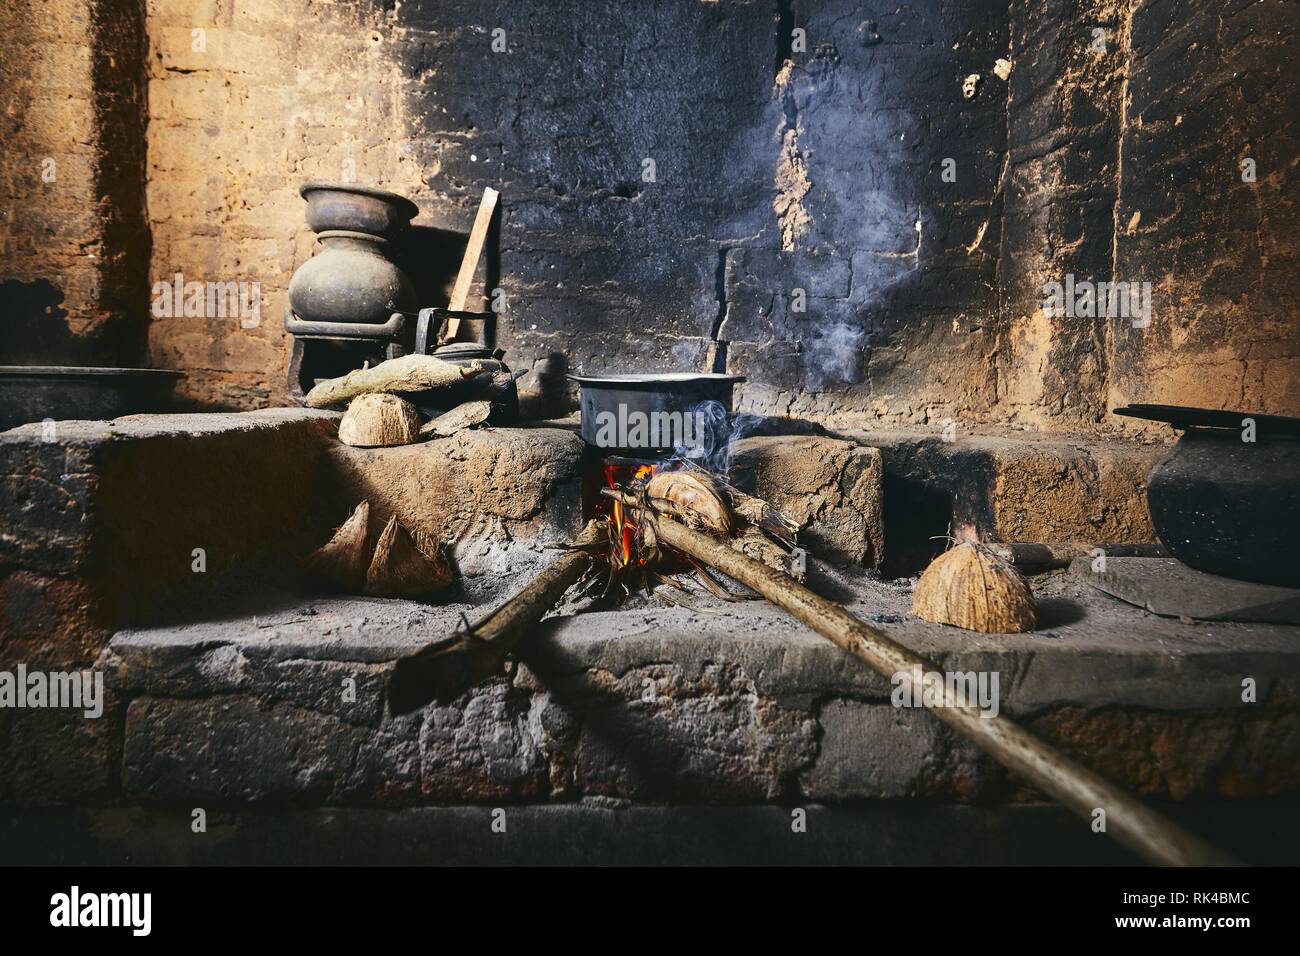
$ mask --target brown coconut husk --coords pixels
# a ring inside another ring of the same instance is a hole
[[[1036,603],[1028,585],[1014,567],[983,545],[967,543],[953,548],[936,558],[924,571],[913,592],[913,612],[921,619],[985,633],[1019,633],[1033,630],[1037,621]]]
[[[391,447],[414,443],[419,437],[420,417],[413,403],[394,395],[379,393],[369,393],[357,397],[351,401],[340,422],[338,433],[339,440],[345,444],[356,447]]]
[[[348,519],[334,533],[329,541],[306,558],[302,566],[310,573],[345,593],[358,594],[364,588],[369,560],[371,539],[369,525],[370,506],[367,500],[362,500]]]
[[[410,535],[394,516],[390,519],[380,536],[365,576],[365,593],[372,596],[402,598],[416,598],[428,596],[444,589],[451,584],[453,578],[450,565],[441,554],[428,555],[419,549]]]
[[[677,471],[655,474],[646,485],[646,493],[650,498],[670,503],[675,511],[687,524],[704,527],[712,531],[727,534],[731,533],[734,528],[734,520],[730,509],[725,502],[722,490],[703,473],[694,471]]]

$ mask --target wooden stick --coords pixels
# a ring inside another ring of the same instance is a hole
[[[935,709],[935,714],[1008,768],[1091,823],[1096,809],[1105,810],[1106,833],[1150,863],[1170,865],[1232,865],[1239,861],[1187,832],[1101,776],[1071,760],[1027,730],[1005,718],[984,716],[979,708],[956,700],[945,684],[945,706]],[[817,595],[789,577],[747,557],[726,544],[669,519],[656,519],[657,540],[693,557],[754,590],[883,675],[910,685],[913,693],[919,696],[924,687],[915,685],[914,675],[933,672],[939,669],[851,614],[845,608]],[[645,508],[635,497],[612,489],[602,489],[602,493],[640,512],[645,521]]]
[[[476,215],[449,302],[448,310],[452,312],[464,311],[471,289],[499,195],[498,191],[486,186]],[[449,319],[445,336],[448,341],[454,341],[459,329],[460,319],[454,316]]]
[[[434,701],[447,703],[475,684],[499,673],[506,658],[524,636],[556,603],[568,588],[578,581],[590,564],[589,548],[605,540],[606,532],[602,521],[590,521],[575,541],[574,547],[542,571],[525,587],[466,630],[449,636],[397,661],[387,686],[389,711],[395,715],[407,713]]]

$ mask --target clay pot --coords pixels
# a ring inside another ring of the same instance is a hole
[[[404,232],[418,211],[418,207],[408,198],[387,191],[333,182],[317,181],[307,183],[300,187],[300,195],[308,201],[307,221],[310,228],[317,233],[342,230],[394,238]]]
[[[291,278],[288,291],[291,307],[297,318],[308,321],[382,324],[395,312],[412,310],[416,303],[416,293],[411,281],[388,256],[390,247],[386,240],[368,233],[340,230],[328,230],[319,234],[322,250],[299,267]]]

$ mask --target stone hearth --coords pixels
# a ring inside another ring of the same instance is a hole
[[[140,416],[107,422],[28,426],[0,435],[3,507],[14,519],[0,541],[4,664],[102,668],[110,696],[104,718],[88,722],[57,711],[0,711],[1,801],[44,808],[71,831],[131,819],[159,858],[256,859],[266,815],[336,813],[351,826],[418,826],[428,813],[486,813],[504,805],[539,829],[515,846],[519,862],[543,852],[556,828],[626,820],[650,857],[664,822],[654,808],[687,808],[686,825],[809,807],[848,836],[913,812],[934,837],[844,859],[906,863],[903,851],[936,861],[1020,823],[1067,835],[1073,825],[930,715],[891,706],[887,682],[762,601],[730,604],[694,594],[691,610],[637,602],[617,611],[564,612],[543,624],[508,676],[406,718],[386,716],[382,689],[391,660],[448,631],[518,586],[579,523],[581,444],[570,421],[473,431],[422,445],[361,451],[337,444],[334,414],[283,409],[218,416]],[[1035,634],[987,637],[924,623],[910,616],[910,578],[880,576],[923,552],[930,523],[944,521],[995,538],[1147,538],[1141,479],[1160,446],[977,436],[950,443],[928,431],[753,437],[737,445],[735,473],[804,524],[813,560],[811,583],[945,669],[999,672],[1003,710],[1139,795],[1168,803],[1253,858],[1282,853],[1234,824],[1247,804],[1265,816],[1298,792],[1300,649],[1293,627],[1232,624],[1188,625],[1119,603],[1062,572],[1034,578],[1045,617]],[[462,584],[438,604],[322,596],[295,566],[364,495],[378,511],[454,544]],[[193,806],[227,814],[226,850],[183,850],[165,837],[174,815]],[[1125,859],[1068,836],[1057,843],[1080,860]],[[1242,678],[1258,680],[1260,703],[1241,703]],[[0,844],[21,852],[24,835],[0,827]],[[194,572],[192,549],[205,549],[206,571]],[[469,853],[470,835],[441,852]],[[663,848],[662,860],[692,859]],[[114,856],[110,838],[94,852]]]

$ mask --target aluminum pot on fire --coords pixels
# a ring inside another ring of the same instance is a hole
[[[746,381],[744,376],[703,373],[666,373],[656,374],[586,376],[568,376],[580,386],[581,437],[588,445],[613,451],[666,452],[694,443],[693,428],[697,411],[705,402],[717,402],[728,415],[732,410],[734,384]]]

